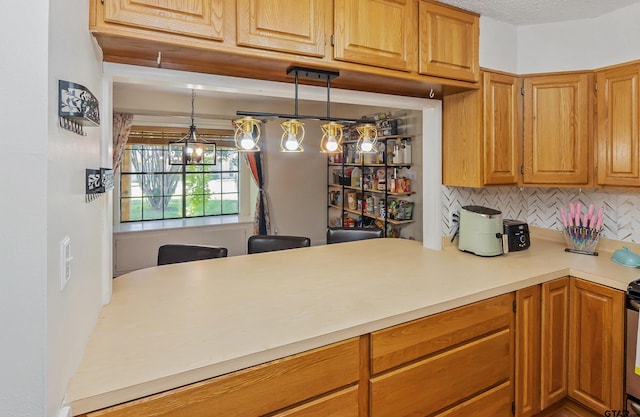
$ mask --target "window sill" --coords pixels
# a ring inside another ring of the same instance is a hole
[[[176,219],[138,222],[124,223],[113,225],[113,234],[122,233],[139,232],[161,230],[180,229],[224,225],[248,223],[253,223],[254,220],[252,216],[227,215],[225,216],[207,217]]]

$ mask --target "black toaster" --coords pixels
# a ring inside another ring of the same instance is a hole
[[[524,250],[530,247],[530,238],[528,224],[525,222],[509,219],[503,219],[503,249],[504,253],[519,251]]]

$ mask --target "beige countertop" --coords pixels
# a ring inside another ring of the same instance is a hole
[[[131,400],[349,338],[567,275],[571,275],[622,290],[640,275],[639,270],[618,265],[610,260],[611,252],[601,251],[600,256],[568,254],[555,234],[541,232],[533,238],[531,249],[492,258],[484,258],[461,252],[452,245],[440,251],[426,249],[419,242],[396,239],[380,239],[218,259],[150,268],[126,274],[114,280],[112,302],[104,307],[87,347],[79,369],[68,387],[67,400],[75,415]],[[618,242],[608,246],[612,250],[623,246]]]

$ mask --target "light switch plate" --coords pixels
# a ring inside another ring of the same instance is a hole
[[[65,237],[61,242],[61,259],[60,257],[61,265],[61,291],[64,289],[70,278],[71,274],[71,262],[73,258],[71,255],[70,241],[70,237]]]

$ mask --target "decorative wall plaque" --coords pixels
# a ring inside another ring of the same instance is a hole
[[[86,135],[83,129],[84,126],[100,126],[99,105],[98,101],[87,88],[79,84],[63,80],[59,80],[59,122],[61,127],[65,129],[81,135]]]

